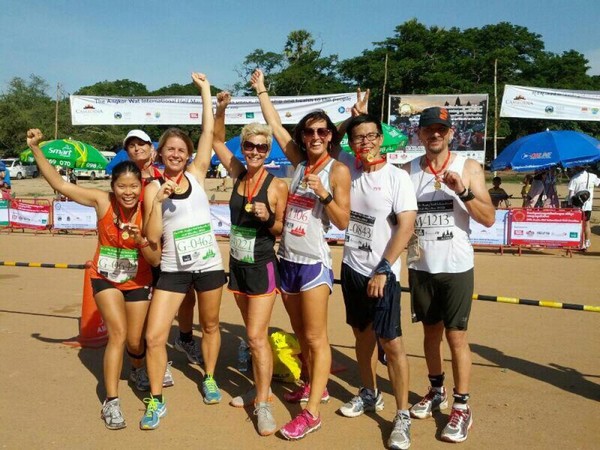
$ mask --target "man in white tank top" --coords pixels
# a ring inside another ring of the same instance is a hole
[[[412,417],[422,419],[432,416],[433,411],[447,408],[448,402],[445,388],[441,345],[444,332],[451,350],[453,362],[454,402],[448,423],[441,434],[443,441],[462,442],[467,439],[468,431],[472,424],[473,416],[468,405],[471,362],[471,355],[467,337],[467,328],[473,292],[473,252],[469,239],[469,217],[489,228],[495,222],[495,211],[486,187],[482,167],[475,161],[450,152],[449,145],[454,135],[450,114],[445,108],[433,107],[421,111],[418,135],[427,153],[405,166],[414,185],[418,203],[418,211],[415,226],[415,236],[409,244],[407,260],[409,269],[409,280],[413,310],[413,321],[422,321],[424,330],[424,350],[431,386],[427,395],[410,409]]]

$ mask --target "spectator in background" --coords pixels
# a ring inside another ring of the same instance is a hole
[[[531,174],[527,174],[524,178],[522,182],[523,185],[521,191],[521,196],[523,201],[522,204],[523,207],[526,207],[528,200],[527,198],[531,188],[532,180],[533,182],[533,177]]]
[[[586,250],[591,246],[591,228],[590,221],[592,209],[594,190],[595,187],[600,186],[600,178],[594,174],[589,172],[583,167],[579,167],[577,172],[571,179],[568,186],[568,199],[569,203],[572,203],[572,198],[575,193],[585,190],[590,193],[589,198],[583,205],[581,208],[584,214],[585,227],[584,228],[584,237],[585,239],[583,249]]]
[[[493,187],[488,190],[493,204],[495,208],[498,208],[501,202],[504,202],[504,207],[509,208],[510,204],[508,200],[509,196],[504,189],[500,187],[502,181],[500,177],[497,176],[492,179]]]

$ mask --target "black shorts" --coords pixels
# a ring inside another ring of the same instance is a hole
[[[413,322],[421,321],[428,326],[443,321],[446,329],[467,330],[471,307],[474,288],[474,273],[473,269],[460,273],[445,273],[431,274],[427,272],[409,269],[409,285],[411,294],[412,316]]]
[[[152,288],[149,286],[128,290],[122,290],[117,287],[112,283],[105,279],[95,279],[95,278],[91,280],[94,295],[95,295],[104,290],[109,289],[116,289],[122,292],[125,302],[148,301],[151,299],[152,292]]]
[[[353,327],[363,331],[372,323],[373,329],[378,337],[392,339],[402,336],[401,321],[401,306],[400,301],[401,287],[394,274],[390,274],[384,289],[384,296],[380,298],[368,297],[367,292],[368,284],[371,278],[358,273],[346,264],[342,264],[341,275],[341,283],[346,312],[346,323]]]
[[[591,211],[583,211],[583,214],[584,222],[590,221],[591,217],[591,212],[593,211],[589,210]]]
[[[156,287],[157,284],[161,273],[160,266],[155,266],[157,267],[151,266],[152,280],[152,287]]]
[[[280,290],[280,279],[278,267],[278,261],[275,259],[261,263],[250,264],[242,263],[230,257],[229,268],[230,270],[228,288],[231,292],[242,294],[249,296],[262,296],[269,295]]]
[[[181,293],[186,294],[192,285],[197,292],[211,291],[224,285],[227,281],[223,269],[203,272],[198,271],[190,272],[161,272],[156,288],[164,291]]]

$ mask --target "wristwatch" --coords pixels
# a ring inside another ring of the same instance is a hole
[[[333,197],[331,193],[327,193],[329,194],[324,198],[320,198],[319,196],[319,200],[322,205],[327,205],[333,201]]]
[[[465,203],[474,199],[476,197],[475,196],[471,190],[472,189],[466,189],[460,194],[458,194],[459,199],[464,203]]]

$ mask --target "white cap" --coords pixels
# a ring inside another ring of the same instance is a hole
[[[152,144],[152,141],[150,137],[143,131],[138,129],[134,129],[134,130],[129,131],[123,142],[123,145],[126,150],[127,145],[127,141],[131,138],[135,137],[141,140],[150,144]]]

